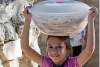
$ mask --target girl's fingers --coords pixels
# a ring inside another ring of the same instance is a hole
[[[24,6],[24,11],[28,12],[28,9],[31,9],[32,6]]]
[[[27,9],[25,8],[23,12],[23,14],[26,14],[27,13]]]
[[[97,14],[98,12],[97,13],[97,8],[96,7],[92,7],[90,10],[90,14]]]
[[[25,8],[29,9],[33,7],[32,6],[28,6]]]
[[[31,5],[29,6],[24,7],[24,9],[27,13],[31,13],[30,12],[29,10],[33,7]]]
[[[92,7],[90,10],[88,17],[88,21],[91,21],[89,22],[94,21],[95,17],[96,19],[97,13],[98,15],[97,8],[96,7]]]

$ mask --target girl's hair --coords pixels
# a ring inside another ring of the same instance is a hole
[[[63,40],[66,45],[66,48],[70,50],[71,52],[70,51],[71,55],[70,53],[71,56],[73,54],[73,50],[71,45],[70,44],[70,37],[68,36],[56,36],[48,35],[47,40],[52,37],[55,37],[61,40]]]

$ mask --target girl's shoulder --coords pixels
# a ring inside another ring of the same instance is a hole
[[[79,67],[78,64],[77,60],[77,56],[75,57],[68,57],[68,58],[65,63],[65,67],[67,66],[74,67]]]
[[[41,67],[53,67],[53,64],[51,63],[53,63],[51,59],[47,56],[43,56],[42,63],[40,66]]]

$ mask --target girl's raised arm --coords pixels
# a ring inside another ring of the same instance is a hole
[[[94,7],[90,9],[90,14],[88,16],[88,26],[87,33],[86,46],[85,48],[80,54],[77,58],[77,63],[78,61],[79,66],[83,66],[91,57],[94,51],[95,47],[95,35],[94,24],[94,20],[97,14],[97,9]]]
[[[25,54],[27,56],[34,61],[39,64],[43,63],[42,62],[42,56],[40,55],[34,50],[30,47],[29,46],[29,32],[31,19],[31,15],[28,11],[28,9],[29,7],[25,9],[23,13],[23,14],[25,18],[25,22],[23,31],[21,37],[21,46],[22,50]]]

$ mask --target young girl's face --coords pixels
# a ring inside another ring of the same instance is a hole
[[[62,64],[65,60],[67,55],[67,51],[66,44],[65,45],[64,40],[61,39],[56,37],[50,37],[47,41],[47,53],[50,59],[56,64]]]

